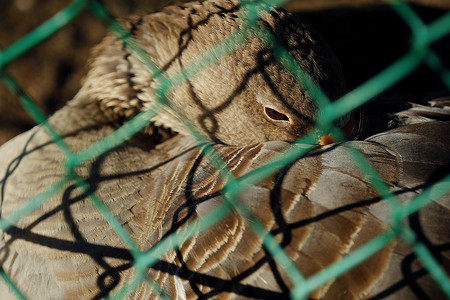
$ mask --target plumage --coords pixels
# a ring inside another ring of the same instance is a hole
[[[398,141],[398,134],[413,138],[410,143],[417,144],[414,138],[429,139],[429,131],[448,134],[449,123],[434,122],[425,125],[425,131],[408,132],[407,127],[378,135],[367,141],[345,143],[316,150],[284,170],[252,186],[238,197],[275,237],[306,276],[313,274],[389,228],[388,205],[379,199],[366,176],[362,175],[345,150],[346,145],[352,145],[363,151],[389,185],[406,201],[412,197],[402,192],[419,193],[424,183],[417,182],[419,174],[409,174],[408,170],[424,170],[428,179],[430,170],[428,163],[413,157],[424,152],[409,153],[411,148],[389,148],[381,144],[392,144],[389,138]],[[177,227],[201,218],[223,202],[220,192],[224,185],[217,171],[202,154],[190,137],[179,135],[149,151],[139,136],[76,170],[118,218],[142,250],[148,249]],[[92,298],[108,291],[108,286],[100,288],[106,274],[112,275],[124,266],[119,278],[123,281],[131,277],[131,256],[120,239],[90,202],[87,195],[70,183],[35,211],[23,217],[3,237],[8,253],[1,265],[31,298],[49,297],[49,288],[59,290],[54,298]],[[180,267],[181,258],[186,266],[178,270],[188,297],[197,297],[188,284],[196,284],[202,293],[214,295],[220,291],[220,284],[225,291],[235,290],[245,296],[282,295],[288,291],[281,289],[268,262],[261,267],[253,267],[268,258],[247,219],[233,210],[223,220],[181,246],[177,255],[173,250],[165,255],[160,264],[149,270],[170,296],[176,296],[170,268]],[[359,267],[315,292],[310,297],[332,299],[354,299],[374,295],[397,283],[403,288],[392,297],[409,300],[412,295],[400,268],[411,255],[410,246],[400,240],[391,244]],[[3,214],[7,215],[21,206],[31,197],[58,179],[53,170],[62,168],[56,144],[37,140],[43,130],[22,135],[13,145],[22,147],[27,153],[13,169],[3,182]],[[444,266],[448,266],[448,252],[444,246],[450,241],[447,229],[450,221],[448,213],[449,199],[447,195],[408,219],[412,228],[418,227]],[[242,147],[219,145],[215,146],[236,176],[241,176],[262,165],[288,145],[284,142],[270,142]],[[434,159],[434,173],[449,163],[448,142],[444,147],[435,147],[440,161]],[[422,284],[434,286],[425,290],[432,299],[443,297],[429,278]],[[145,284],[134,294],[138,298],[151,293]],[[287,287],[291,284],[287,276],[278,268]],[[410,160],[422,168],[405,168]],[[73,146],[80,141],[69,137],[67,142]],[[24,181],[23,173],[38,174]],[[411,268],[420,268],[420,263],[413,259]],[[32,286],[26,284],[31,276],[37,283]],[[426,150],[432,143],[423,143]],[[6,146],[1,154],[9,153]]]
[[[171,232],[183,232],[187,225],[206,218],[210,212],[225,202],[221,193],[226,182],[195,141],[172,115],[166,112],[148,130],[137,134],[122,144],[77,167],[73,177],[33,211],[23,216],[2,234],[0,262],[3,270],[29,299],[83,299],[100,298],[121,288],[135,273],[131,252],[92,202],[91,195],[99,197],[128,232],[141,251],[146,251],[166,240]],[[397,128],[371,136],[365,140],[318,147],[278,172],[245,189],[238,198],[274,237],[303,274],[308,277],[330,265],[390,228],[390,207],[370,183],[370,178],[359,169],[346,149],[352,147],[359,149],[402,202],[406,202],[443,176],[450,161],[448,137],[450,122],[420,118],[446,102],[440,100],[432,109],[424,105],[417,114],[403,111],[394,116],[406,116]],[[148,269],[148,276],[161,286],[162,293],[178,299],[205,298],[262,298],[287,297],[293,283],[283,268],[273,260],[252,228],[253,222],[233,208],[228,215],[201,233],[191,228],[192,237],[182,241],[179,247],[162,255],[157,263]],[[78,152],[107,136],[126,120],[151,102],[151,74],[110,35],[96,50],[86,80],[77,96],[49,119],[72,151]],[[235,102],[248,102],[261,86],[263,94],[268,81],[247,82],[243,92],[231,98],[212,86],[200,88],[202,82],[216,83],[219,70],[231,82],[239,83],[244,78],[240,64],[231,72],[226,58],[223,63],[209,69],[173,94],[170,98],[202,129],[199,115],[210,110],[217,112],[218,129],[213,132],[203,129],[226,164],[237,178],[262,166],[291,146],[301,151],[306,146],[277,140],[292,140],[312,127],[312,120],[294,132],[280,127],[259,131],[252,118],[262,121],[254,112],[264,113],[264,103],[257,102],[252,114],[236,115]],[[387,296],[396,299],[424,298],[443,299],[444,295],[414,256],[411,245],[397,238],[363,263],[314,291],[309,297],[316,299],[358,299]],[[194,28],[192,41],[165,71],[172,73],[217,41],[225,32],[219,27],[238,23],[232,1],[206,1],[202,5],[195,3],[172,7],[136,20],[132,31],[158,64],[165,66],[177,52],[164,52],[177,42],[182,28]],[[7,217],[66,175],[64,153],[40,125],[0,147],[0,191],[2,217]],[[404,220],[429,248],[448,273],[449,267],[448,234],[450,198],[447,194]],[[323,71],[335,58],[326,58],[329,50],[316,50],[326,56],[300,62],[329,94],[342,92],[343,83],[337,65],[328,73]],[[270,105],[281,105],[303,114],[306,108],[315,111],[307,95],[293,88],[288,96],[270,97]],[[271,63],[267,73],[274,82],[284,87],[294,84],[288,73]],[[144,281],[128,298],[133,299],[157,298],[161,295]],[[254,70],[254,51],[265,51],[254,38],[251,43],[242,49]],[[254,136],[247,137],[233,127],[236,120],[248,121]],[[161,138],[148,132],[157,129],[159,124],[178,132]],[[189,106],[196,98],[181,97],[187,89],[195,92],[201,104]],[[235,117],[230,120],[218,117],[223,110]],[[8,288],[0,281],[0,294],[9,295]],[[298,23],[283,23],[296,33]],[[79,176],[87,183],[87,190],[77,184]],[[444,117],[449,113],[442,107],[437,114]],[[157,19],[174,22],[172,28]],[[243,53],[230,55],[230,62]],[[204,40],[194,36],[203,32]],[[189,16],[178,20],[174,15]],[[222,108],[224,98],[230,102]],[[283,27],[276,28],[283,34]]]

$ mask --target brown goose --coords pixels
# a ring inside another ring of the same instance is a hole
[[[96,194],[119,220],[141,250],[145,251],[163,241],[168,234],[200,219],[223,202],[220,192],[225,183],[176,118],[165,111],[145,133],[138,134],[121,145],[76,168],[76,174],[87,181],[89,191],[77,187],[75,177],[33,211],[18,220],[1,237],[1,267],[25,295],[32,299],[82,299],[99,298],[119,289],[135,274],[132,256],[123,242],[92,203],[89,196]],[[245,204],[275,238],[306,277],[314,274],[389,228],[388,206],[380,200],[368,180],[352,162],[345,150],[346,145],[352,145],[362,151],[392,188],[406,201],[440,176],[439,172],[448,162],[448,123],[432,121],[416,125],[407,125],[362,141],[319,148],[278,173],[251,186],[239,195],[239,202]],[[263,165],[290,144],[277,141],[258,143],[270,140],[293,140],[311,127],[315,109],[302,89],[278,92],[277,85],[295,86],[294,82],[282,68],[271,60],[263,46],[255,39],[242,47],[242,53],[209,69],[172,94],[171,98],[196,125],[212,140],[224,143],[215,147],[235,176],[242,176]],[[163,255],[147,272],[161,287],[163,293],[174,298],[246,297],[261,298],[287,297],[292,283],[282,268],[272,260],[250,228],[251,222],[233,210],[223,220]],[[85,83],[76,97],[49,120],[74,152],[80,151],[114,131],[117,125],[151,103],[151,74],[110,35],[98,49]],[[175,7],[136,20],[133,32],[161,67],[172,73],[191,59],[225,33],[219,29],[216,37],[205,34],[223,26],[237,26],[239,13],[232,2],[210,1],[200,6],[196,3]],[[398,239],[360,266],[314,291],[309,297],[327,299],[359,299],[379,295],[402,299],[427,295],[433,299],[443,298],[442,293],[427,275],[407,244]],[[45,191],[64,176],[65,156],[42,127],[38,126],[7,143],[0,150],[2,217],[7,217],[39,193]],[[448,215],[449,197],[436,201],[409,220],[448,271]],[[330,95],[339,94],[342,90],[338,67],[328,68],[334,60],[328,50],[293,47],[293,54]],[[303,25],[290,23],[288,14],[274,12],[267,23],[283,39],[287,27],[303,43],[289,39],[288,46],[320,43],[304,32]],[[187,46],[175,37],[172,42],[183,50],[165,53],[173,44],[163,46],[168,34],[181,37],[190,27],[195,28]],[[133,299],[157,298],[161,294],[143,283],[128,298]],[[219,71],[232,86],[227,94],[214,84]],[[159,124],[181,133],[159,138],[155,132]],[[247,136],[236,129],[246,120],[253,132]],[[166,33],[159,39],[144,35],[145,31]],[[218,123],[213,131],[206,124],[204,115]],[[158,18],[175,22],[173,28],[156,22]],[[0,288],[1,295],[10,295],[2,281]],[[262,50],[262,61],[252,60]],[[247,60],[235,59],[245,52]],[[179,14],[190,17],[176,21]],[[148,24],[160,24],[151,31]],[[248,106],[234,106],[242,102]],[[299,150],[306,146],[295,145]]]

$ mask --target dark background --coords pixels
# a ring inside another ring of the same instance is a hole
[[[383,1],[367,0],[352,1],[348,0],[324,0],[306,1],[298,0],[287,4],[286,8],[307,19],[315,29],[321,33],[341,62],[349,89],[356,87],[382,70],[406,53],[410,46],[410,30],[396,12],[388,5],[373,3]],[[14,77],[22,87],[38,104],[46,114],[51,114],[74,96],[80,85],[80,80],[86,71],[86,63],[91,47],[99,42],[106,33],[105,25],[98,20],[88,11],[85,11],[70,24],[28,53],[8,65],[6,71]],[[0,13],[0,48],[6,48],[70,3],[70,1],[54,0],[41,1],[33,0],[3,0]],[[450,94],[448,90],[437,75],[423,64],[408,76],[383,93],[382,97],[407,97],[413,100]],[[0,84],[0,144],[35,125],[33,121],[19,104],[17,97]],[[105,4],[115,16],[124,16],[131,13],[143,14],[160,7],[169,1],[146,1],[104,0]],[[429,5],[411,5],[427,24],[449,11],[450,1],[432,0],[415,0]],[[433,49],[440,57],[448,70],[450,65],[450,35],[433,44]]]

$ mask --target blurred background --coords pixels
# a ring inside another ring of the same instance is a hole
[[[356,87],[382,70],[402,56],[410,48],[410,31],[408,27],[394,10],[383,0],[297,0],[286,3],[285,8],[298,14],[299,18],[306,18],[317,31],[321,33],[341,62],[349,89]],[[6,71],[15,78],[27,94],[31,96],[43,111],[49,115],[73,97],[79,88],[81,79],[86,70],[86,63],[92,46],[100,42],[107,31],[105,25],[86,10],[78,16],[75,20],[44,42],[7,66]],[[70,0],[2,0],[2,8],[0,12],[0,48],[6,48],[69,4]],[[413,100],[448,95],[450,93],[439,77],[427,65],[422,65],[408,76],[383,93],[380,97],[405,97]],[[19,103],[17,96],[12,94],[0,82],[0,145],[16,135],[33,127],[35,123],[28,115]],[[175,1],[153,0],[104,0],[103,3],[109,8],[113,15],[119,17],[134,13],[143,15]],[[417,0],[409,2],[426,24],[450,11],[450,0]],[[441,59],[446,69],[450,69],[450,35],[432,45],[434,51]]]

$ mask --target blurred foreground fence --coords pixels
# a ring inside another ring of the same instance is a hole
[[[41,123],[66,155],[67,169],[72,170],[79,165],[108,151],[145,127],[161,105],[172,106],[165,97],[171,88],[180,84],[185,80],[199,72],[245,42],[246,37],[257,25],[258,15],[265,6],[260,3],[269,2],[274,5],[282,5],[285,1],[257,1],[244,4],[249,13],[241,34],[232,34],[185,68],[182,72],[169,78],[163,74],[123,27],[111,17],[107,9],[99,1],[74,0],[71,4],[40,26],[6,49],[0,51],[0,72],[1,80],[11,92],[17,94],[21,103],[37,123]],[[88,9],[122,39],[125,45],[159,77],[160,84],[155,93],[159,97],[153,108],[139,114],[111,135],[78,153],[73,153],[58,134],[46,121],[46,117],[10,75],[4,70],[8,64],[37,45],[71,21],[84,9]],[[450,89],[450,71],[445,68],[440,59],[430,48],[431,44],[450,33],[450,12],[426,26],[409,6],[401,1],[389,1],[393,8],[410,28],[412,33],[410,49],[399,59],[380,73],[334,102],[330,101],[313,82],[309,82],[300,67],[283,47],[276,44],[274,39],[268,31],[264,31],[265,39],[273,43],[273,52],[277,59],[281,61],[290,72],[310,90],[320,110],[316,131],[301,138],[298,143],[311,143],[318,131],[332,130],[337,136],[342,136],[338,128],[334,128],[334,120],[359,107],[406,76],[420,64],[425,63],[438,74],[446,86]],[[402,219],[418,211],[429,202],[450,191],[450,175],[415,197],[407,206],[402,206],[380,180],[374,180],[373,185],[394,208],[392,224],[399,224],[393,226],[393,230],[379,236],[344,258],[318,273],[305,279],[281,248],[255,219],[254,230],[263,237],[266,248],[279,263],[286,268],[295,286],[291,293],[292,298],[303,299],[311,292],[328,281],[360,263],[390,242],[396,235],[400,235],[413,246],[416,254],[433,277],[440,285],[450,299],[450,280],[424,244],[418,242],[414,232],[401,226]],[[173,233],[174,239],[169,239],[144,253],[139,251],[126,231],[97,197],[94,195],[90,198],[129,248],[134,257],[137,276],[112,297],[119,298],[129,293],[144,280],[146,269],[152,265],[162,253],[176,246],[170,242],[177,241],[177,233]],[[226,177],[228,183],[222,193],[228,202],[235,206],[236,196],[249,184],[257,182],[279,170],[300,156],[298,152],[287,149],[283,157],[246,175],[245,179],[234,178],[220,160],[212,147],[207,147],[205,151],[215,166],[225,170],[222,174]],[[5,230],[24,215],[43,203],[67,182],[74,179],[69,174],[43,193],[37,195],[18,211],[0,219],[0,229]],[[378,178],[367,163],[356,152],[354,157],[365,172],[371,172],[372,178]],[[201,220],[200,228],[205,229],[217,220],[216,214]],[[15,291],[19,298],[25,298],[1,269],[1,276]],[[207,142],[191,125],[192,132],[201,143]],[[236,206],[236,210],[244,214],[246,209]],[[78,184],[82,189],[84,185],[81,180]]]

